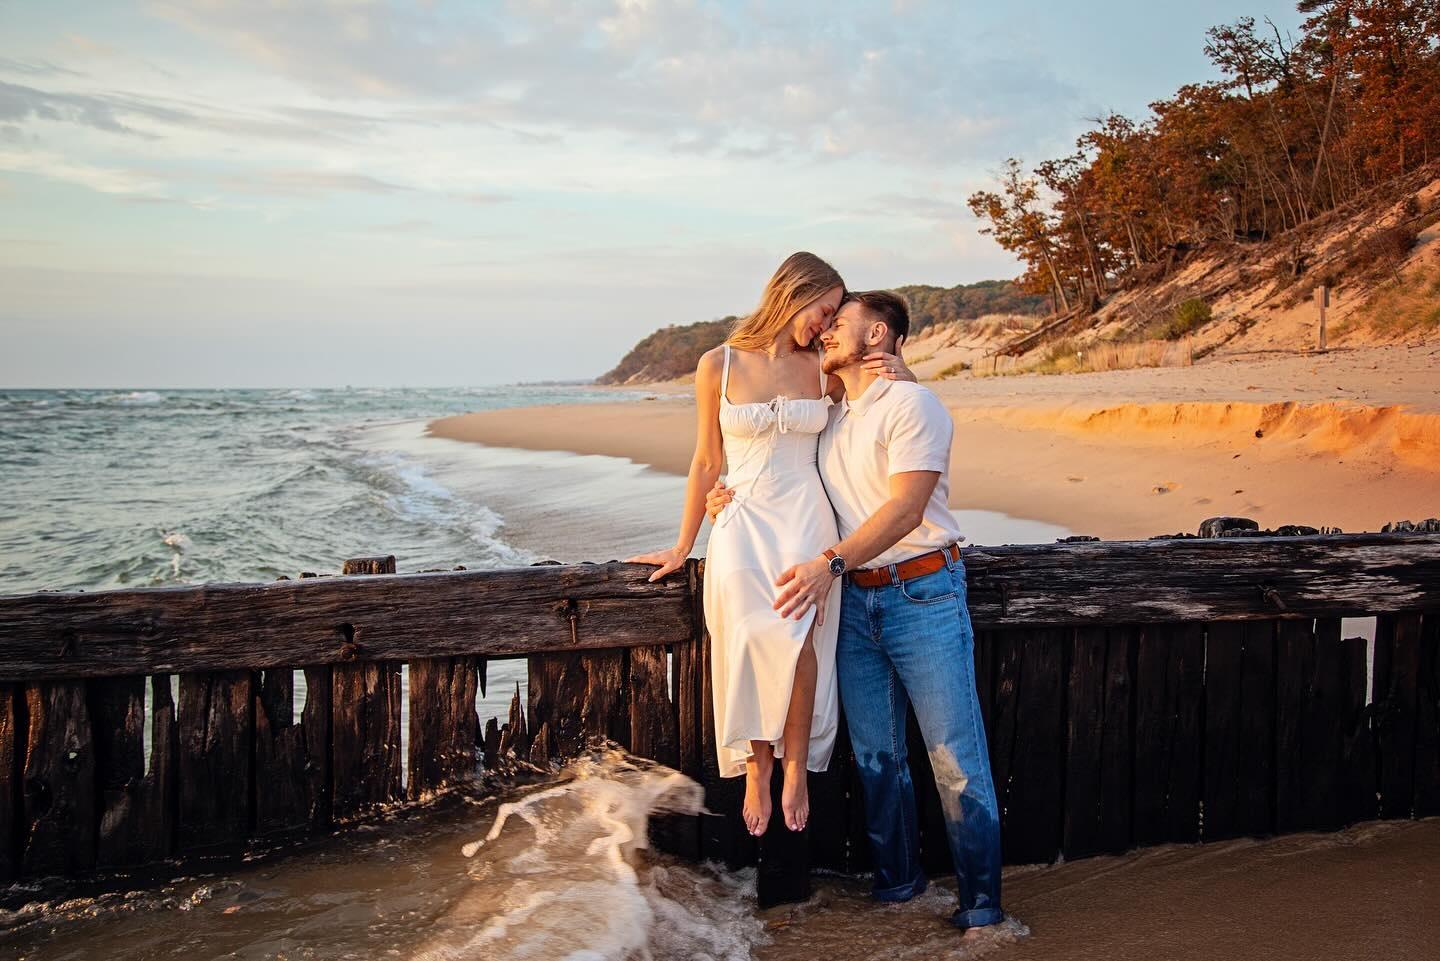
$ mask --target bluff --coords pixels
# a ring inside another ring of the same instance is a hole
[[[1038,316],[1048,309],[1049,297],[1025,292],[1008,280],[987,280],[948,288],[926,285],[910,285],[892,288],[907,299],[911,309],[912,339],[931,327],[968,321],[995,314]],[[722,342],[738,318],[732,315],[720,319],[665,327],[650,334],[637,343],[614,368],[597,379],[597,383],[607,385],[649,383],[675,379],[693,373],[701,355]]]

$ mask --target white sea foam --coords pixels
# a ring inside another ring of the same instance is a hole
[[[161,395],[154,391],[132,391],[127,393],[116,394],[103,398],[103,402],[118,404],[124,406],[147,406],[162,403],[163,399]]]
[[[176,579],[180,579],[182,557],[194,544],[187,535],[179,531],[171,531],[164,534],[161,541],[175,552],[170,557],[173,575]]]
[[[753,878],[740,879],[688,866],[647,865],[638,852],[648,847],[648,818],[659,813],[695,814],[702,810],[703,790],[696,782],[670,769],[629,758],[617,751],[597,751],[568,767],[561,783],[502,806],[486,838],[465,846],[472,886],[434,926],[437,934],[413,957],[425,961],[482,957],[500,959],[542,958],[605,961],[635,958],[741,960],[765,937],[754,913]]]
[[[166,532],[162,539],[164,544],[173,548],[180,553],[187,551],[193,546],[193,543],[187,535],[179,531]]]
[[[365,454],[360,463],[381,471],[397,481],[386,498],[387,505],[396,513],[432,526],[459,532],[485,552],[485,561],[495,566],[522,566],[535,560],[532,555],[505,542],[500,536],[504,521],[500,514],[483,504],[463,498],[438,481],[420,464],[403,454],[391,451]]]

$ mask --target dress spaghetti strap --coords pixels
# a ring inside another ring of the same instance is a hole
[[[722,345],[723,353],[723,357],[722,378],[720,388],[720,396],[722,400],[728,400],[728,373],[730,365],[731,355],[731,347],[727,342]]]

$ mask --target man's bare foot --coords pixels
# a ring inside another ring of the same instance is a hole
[[[782,761],[784,777],[781,803],[786,825],[791,831],[802,831],[808,822],[809,811],[808,794],[808,780],[804,756],[794,759],[788,756]]]
[[[770,783],[773,766],[773,757],[767,753],[756,752],[746,760],[746,788],[742,814],[742,818],[749,832],[756,837],[763,835],[768,826],[772,811]]]

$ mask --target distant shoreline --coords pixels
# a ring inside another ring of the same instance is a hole
[[[1114,539],[1193,531],[1206,516],[1248,516],[1268,527],[1289,523],[1374,531],[1388,521],[1440,516],[1440,345],[1421,349],[1369,348],[1350,352],[1046,377],[957,378],[930,384],[950,409],[956,426],[951,465],[951,507],[990,510],[1064,526],[1079,533]],[[677,384],[655,385],[655,400],[480,412],[440,418],[427,426],[434,436],[495,446],[623,457],[675,475],[688,472],[695,430],[693,402]]]

